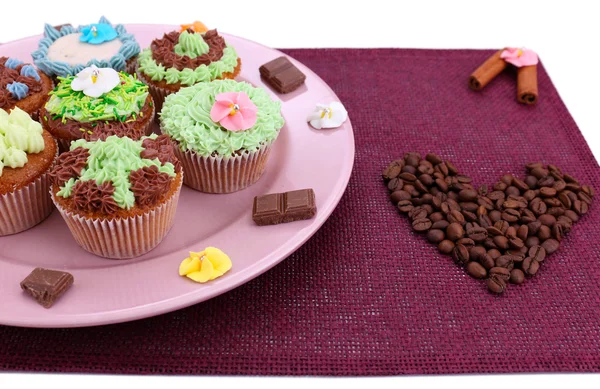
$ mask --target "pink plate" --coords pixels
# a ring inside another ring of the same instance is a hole
[[[339,100],[332,90],[315,74],[301,63],[293,61],[307,76],[305,86],[288,95],[279,96],[261,81],[258,70],[260,65],[281,55],[278,51],[238,37],[225,35],[227,41],[235,47],[243,62],[240,79],[265,88],[274,99],[280,99],[286,124],[276,142],[265,173],[258,183],[240,192],[226,195],[207,195],[184,187],[181,193],[175,224],[170,233],[156,249],[142,257],[121,261],[105,259],[87,253],[76,244],[63,220],[56,211],[45,221],[32,229],[17,235],[0,238],[0,324],[33,327],[76,327],[109,324],[150,317],[196,304],[228,291],[260,275],[287,257],[311,237],[328,218],[338,203],[348,183],[354,161],[354,141],[352,128],[349,120],[339,129],[316,131],[306,123],[306,118],[316,104]],[[318,210],[317,216],[310,220],[258,228],[252,221],[251,210],[254,195],[314,187]],[[75,276],[75,285],[50,309],[45,309],[20,290],[19,283],[37,266],[68,271]],[[206,284],[198,284],[178,275],[178,266],[190,250],[197,251],[208,246],[216,246],[232,257],[233,269],[222,277]],[[35,50],[40,35],[0,45],[0,56],[13,56],[25,61],[31,61],[30,53]],[[147,47],[152,39],[179,27],[164,25],[128,25],[128,31],[136,35],[141,47]]]

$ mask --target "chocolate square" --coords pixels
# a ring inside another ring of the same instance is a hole
[[[291,63],[287,57],[283,56],[271,61],[261,66],[259,70],[262,78],[278,92],[283,94],[292,92],[302,85],[305,81],[306,77],[298,68]]]
[[[315,195],[313,189],[303,189],[285,193],[285,203],[284,212],[285,214],[283,222],[289,222],[308,219],[312,218],[316,214]]]
[[[70,273],[65,272],[40,268],[36,268],[22,281],[20,285],[22,289],[34,298],[38,303],[46,308],[50,308],[71,286],[75,280]]]
[[[267,225],[278,224],[282,222],[284,214],[283,205],[283,198],[282,194],[277,193],[275,194],[269,194],[255,197],[253,207],[253,219],[257,225]]]

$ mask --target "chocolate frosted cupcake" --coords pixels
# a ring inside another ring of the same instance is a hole
[[[140,51],[140,47],[132,34],[128,33],[122,24],[112,26],[106,18],[102,17],[98,23],[75,28],[70,25],[56,27],[46,24],[44,28],[44,38],[40,40],[38,49],[31,54],[37,67],[47,75],[51,77],[64,77],[76,75],[85,68],[93,65],[100,68],[109,67],[119,71],[135,72],[136,58]]]
[[[0,236],[18,233],[33,227],[45,219],[52,212],[53,208],[49,194],[49,181],[47,173],[55,162],[58,152],[58,148],[55,141],[47,131],[43,131],[39,122],[35,121],[25,112],[16,106],[10,113],[0,108]]]
[[[233,79],[239,74],[241,67],[241,60],[232,46],[227,45],[223,37],[218,34],[216,30],[210,30],[204,33],[197,33],[191,28],[182,32],[171,32],[152,42],[150,48],[144,50],[139,56],[138,74],[140,79],[150,86],[150,91],[153,96],[159,112],[166,96],[179,90],[183,87],[193,85],[200,82],[207,82],[219,79]]]
[[[17,106],[35,119],[37,119],[39,109],[44,105],[53,86],[52,82],[49,77],[40,72],[30,64],[25,64],[21,61],[14,58],[0,57],[0,108],[8,111]]]
[[[168,137],[154,134],[137,141],[112,135],[104,141],[89,142],[85,140],[79,140],[72,143],[70,151],[61,154],[52,173],[52,199],[79,245],[89,252],[102,257],[120,259],[140,256],[156,247],[167,234],[173,224],[183,176],[180,165],[175,157]]]
[[[194,189],[209,193],[228,193],[240,190],[256,182],[264,172],[271,148],[284,124],[284,120],[280,112],[281,104],[272,100],[264,89],[256,88],[245,82],[237,82],[233,80],[219,80],[207,83],[200,83],[184,89],[167,97],[160,115],[161,129],[163,133],[168,135],[174,143],[176,156],[181,161],[185,174],[185,184]]]
[[[85,69],[76,76],[60,77],[58,86],[50,93],[50,97],[44,108],[40,109],[40,117],[43,125],[58,141],[62,152],[68,150],[72,141],[82,139],[91,141],[96,140],[102,140],[113,135],[138,139],[152,132],[154,109],[152,98],[148,91],[148,87],[131,75],[121,72],[117,72],[110,68],[97,68],[93,66]]]

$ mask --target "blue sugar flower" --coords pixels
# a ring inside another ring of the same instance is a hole
[[[118,37],[118,33],[110,24],[102,23],[92,24],[86,27],[82,28],[82,34],[79,39],[80,41],[95,45],[114,40]]]
[[[8,58],[5,63],[5,66],[9,68],[14,69],[18,66],[22,64],[23,64],[23,62],[15,58]]]
[[[12,95],[16,100],[21,100],[26,97],[29,91],[29,90],[28,86],[22,83],[18,82],[12,82],[6,86],[7,89]]]
[[[22,76],[34,78],[36,81],[40,81],[40,77],[36,69],[31,65],[26,65],[21,68],[20,74],[22,75]]]

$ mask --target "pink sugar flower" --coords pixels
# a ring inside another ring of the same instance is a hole
[[[506,48],[501,54],[501,58],[517,67],[530,66],[538,64],[538,58],[537,54],[533,51],[529,49],[511,48]]]
[[[236,132],[246,130],[254,126],[257,119],[257,107],[250,99],[246,93],[242,92],[227,92],[216,95],[216,100],[210,111],[211,120],[218,123],[227,130]]]

